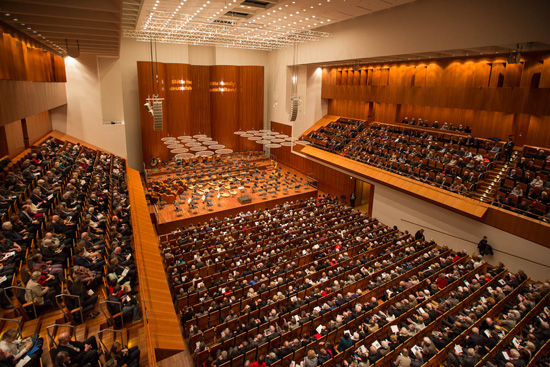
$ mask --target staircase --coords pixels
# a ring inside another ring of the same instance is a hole
[[[471,198],[489,203],[490,203],[498,190],[500,186],[500,180],[504,178],[508,169],[509,169],[512,163],[516,160],[518,152],[515,150],[509,163],[502,160],[495,162],[495,168],[487,172],[487,176],[479,185],[478,189],[474,192],[473,192]]]

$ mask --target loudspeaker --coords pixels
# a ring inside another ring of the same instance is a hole
[[[163,111],[162,102],[158,101],[153,103],[154,129],[155,131],[162,130],[163,130]]]
[[[514,52],[509,55],[507,61],[508,64],[516,64],[520,62],[521,58],[521,54],[518,52]]]
[[[290,121],[294,122],[296,119],[297,118],[299,101],[297,98],[291,98],[290,118]]]

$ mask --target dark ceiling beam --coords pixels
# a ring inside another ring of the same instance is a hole
[[[86,43],[109,44],[119,44],[119,41],[114,39],[99,39],[96,37],[85,37],[73,38],[67,37],[51,36],[45,35],[48,40],[55,43],[61,43],[65,44],[65,40],[68,40],[70,44],[71,43],[75,42],[77,40],[82,44]]]
[[[43,34],[78,35],[91,35],[109,38],[119,38],[120,34],[118,31],[108,31],[94,30],[64,27],[46,26],[33,26],[32,30]]]
[[[79,20],[67,19],[63,19],[61,26],[68,27],[76,27],[86,29],[91,29],[106,30],[119,31],[120,29],[116,23],[111,22],[91,21]],[[48,25],[46,26],[55,25],[60,25],[59,18],[55,17],[42,16],[24,15],[20,15],[19,18],[19,23],[22,23],[31,25]]]
[[[59,19],[58,21],[61,25],[64,19],[107,22],[120,24],[120,13],[118,14],[93,10],[73,9],[75,8],[66,9],[45,5],[36,5],[30,6],[21,2],[16,2],[3,0],[0,4],[0,11],[6,13],[17,15],[45,16]]]
[[[62,9],[74,9],[98,11],[110,13],[120,13],[122,8],[120,2],[115,0],[57,0],[53,1],[49,0],[3,0],[2,5],[11,3],[26,4],[25,7],[45,6]]]

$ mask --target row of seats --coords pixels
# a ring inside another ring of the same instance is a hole
[[[419,117],[417,121],[414,117],[409,120],[408,117],[404,117],[404,118],[401,122],[401,124],[421,127],[444,130],[460,132],[471,134],[471,130],[468,124],[464,126],[461,123],[457,126],[453,125],[453,123],[449,123],[445,122],[440,125],[438,121],[434,121],[434,123],[430,125],[429,120],[423,120]]]
[[[115,359],[120,364],[139,365],[139,351],[136,347],[127,352],[122,344],[113,344],[113,348],[104,344],[99,348],[95,335],[84,342],[93,347],[85,353],[77,353],[70,345],[81,348],[85,345],[70,339],[76,337],[75,326],[97,317],[101,310],[107,317],[107,323],[120,328],[123,324],[122,318],[128,315],[130,309],[139,311],[139,306],[132,292],[132,283],[125,284],[126,291],[119,290],[117,284],[125,283],[132,278],[132,268],[131,229],[125,173],[126,169],[124,160],[112,155],[52,139],[32,151],[45,150],[50,153],[47,165],[41,166],[42,172],[35,175],[37,179],[28,182],[32,195],[21,194],[20,203],[30,200],[29,205],[11,206],[11,217],[4,216],[3,233],[16,232],[11,238],[28,246],[27,255],[21,258],[23,264],[12,275],[12,284],[17,284],[17,297],[11,299],[9,290],[4,291],[9,304],[16,306],[14,318],[20,315],[24,320],[41,319],[61,309],[64,317],[56,322],[55,329],[59,329],[57,342],[53,339],[48,340],[49,358],[42,357],[44,364],[70,361],[79,365],[103,363],[113,365]]]
[[[337,202],[320,199],[311,207],[311,202],[299,202],[270,211],[249,213],[225,220],[216,220],[160,238],[168,273],[172,280],[176,305],[181,311],[182,322],[195,352],[196,363],[229,366],[240,366],[252,363],[287,366],[293,361],[328,365],[370,361],[383,365],[397,359],[399,352],[408,353],[404,343],[421,344],[420,333],[425,336],[438,329],[428,327],[442,315],[454,317],[461,303],[478,301],[481,308],[492,309],[496,298],[518,286],[517,277],[507,273],[503,267],[495,268],[426,242],[420,236],[416,240],[406,233],[386,227],[362,214],[355,216],[345,208],[335,209]],[[415,365],[421,365],[436,356],[419,354],[413,357]],[[536,288],[547,292],[548,285],[535,284]],[[308,220],[309,216],[316,218],[320,214],[319,222]],[[452,341],[441,337],[437,342]],[[221,271],[221,278],[211,277]],[[334,215],[333,226],[327,224]],[[451,336],[463,331],[457,328]],[[324,211],[314,211],[320,205]]]
[[[493,205],[525,215],[532,218],[541,219],[546,222],[550,223],[550,151],[531,147],[525,146],[521,154],[517,155],[512,165],[507,171],[504,177],[500,179],[499,187],[495,194],[492,201]]]
[[[346,145],[360,133],[365,127],[365,121],[356,119],[339,118],[337,121],[330,122],[329,124],[309,133],[308,135],[304,137],[304,140],[308,141],[327,150],[334,152],[342,151]]]

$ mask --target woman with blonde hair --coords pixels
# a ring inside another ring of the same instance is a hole
[[[318,359],[316,354],[314,350],[310,349],[307,354],[307,355],[304,360],[304,367],[317,367],[318,365]]]

